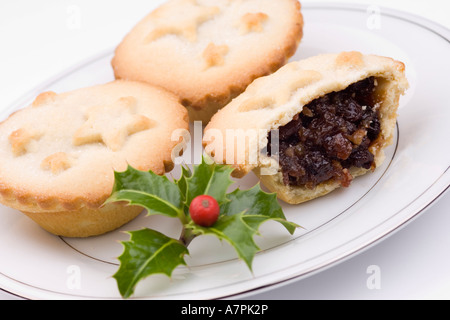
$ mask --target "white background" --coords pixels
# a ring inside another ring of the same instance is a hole
[[[47,79],[92,56],[115,47],[131,27],[148,12],[144,9],[154,7],[151,0],[121,0],[99,1],[75,0],[14,0],[16,1],[0,1],[0,108],[6,107],[31,89]],[[302,280],[254,294],[250,299],[450,299],[450,231],[450,193],[446,193],[433,206],[404,228],[367,250],[341,263]],[[450,28],[450,2],[446,0],[394,0],[386,1],[346,1],[393,8],[419,15]],[[380,272],[380,289],[370,289],[367,284],[369,278],[368,267],[376,265]],[[0,290],[0,299],[16,299],[18,298]],[[306,0],[301,3],[316,2]]]

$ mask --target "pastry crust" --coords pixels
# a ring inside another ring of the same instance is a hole
[[[272,73],[284,65],[296,51],[303,34],[303,20],[300,3],[296,0],[220,0],[216,1],[170,0],[147,16],[132,29],[117,48],[112,63],[116,78],[143,81],[166,88],[179,96],[183,105],[187,107],[191,121],[201,121],[206,124],[214,113],[240,94],[255,79]]]
[[[167,91],[147,84],[129,81],[117,80],[109,83],[59,94],[44,92],[28,107],[16,112],[0,124],[0,203],[23,212],[54,234],[73,237],[83,237],[101,234],[119,227],[137,216],[143,209],[121,204],[102,205],[110,195],[114,184],[114,170],[123,171],[130,165],[137,169],[163,174],[173,167],[171,151],[178,141],[172,141],[172,131],[179,129],[188,130],[189,121],[186,109],[179,102],[179,98]]]
[[[390,58],[373,55],[364,55],[359,52],[343,52],[336,54],[323,54],[303,60],[289,63],[272,75],[255,80],[245,92],[217,113],[206,127],[203,141],[206,152],[212,156],[216,162],[229,164],[235,166],[234,177],[242,177],[253,170],[269,190],[277,193],[280,199],[292,204],[296,204],[322,196],[339,187],[341,183],[330,181],[322,183],[312,190],[305,187],[287,186],[283,183],[281,170],[276,161],[262,152],[267,145],[269,132],[287,124],[310,102],[329,93],[342,91],[352,84],[370,77],[375,77],[378,83],[375,93],[379,106],[381,129],[380,137],[372,144],[370,151],[375,157],[375,165],[380,166],[384,159],[384,149],[392,143],[395,127],[400,96],[406,91],[409,85],[405,75],[405,64]],[[351,168],[350,172],[354,177],[367,173],[366,169]],[[233,134],[239,137],[234,141],[229,138]],[[237,141],[241,141],[241,147],[237,145]],[[244,133],[244,139],[238,135]]]

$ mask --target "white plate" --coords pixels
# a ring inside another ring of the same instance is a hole
[[[388,149],[385,164],[373,173],[356,179],[349,189],[342,189],[322,198],[297,206],[283,205],[288,219],[305,227],[291,237],[278,225],[270,222],[262,226],[262,237],[255,238],[262,251],[256,255],[251,273],[229,245],[208,237],[198,238],[189,247],[191,254],[187,259],[188,267],[177,267],[172,279],[158,275],[149,277],[138,285],[133,299],[219,299],[244,296],[275,285],[279,286],[320,271],[360,252],[398,229],[422,212],[450,186],[450,153],[448,138],[450,131],[450,108],[447,90],[450,79],[450,31],[429,21],[400,12],[384,9],[344,5],[322,5],[304,5],[305,35],[298,52],[293,59],[299,59],[325,52],[352,50],[389,56],[405,62],[411,87],[401,102],[395,144]],[[5,207],[0,207],[0,288],[19,296],[31,299],[113,299],[120,298],[113,275],[118,267],[117,257],[123,250],[117,240],[126,240],[128,236],[119,231],[134,230],[146,226],[174,236],[179,234],[179,226],[176,221],[161,217],[147,217],[143,214],[119,230],[102,236],[86,239],[70,239],[53,236],[44,231],[22,214]],[[113,80],[110,64],[112,49],[43,84],[0,113],[0,120],[6,118],[13,111],[25,106],[39,93],[46,90],[61,92]],[[242,188],[250,187],[258,181],[251,175],[237,182]]]

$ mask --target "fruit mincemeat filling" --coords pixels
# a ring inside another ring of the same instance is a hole
[[[304,107],[301,113],[296,115],[292,121],[279,129],[279,161],[285,185],[302,186],[312,189],[320,183],[331,180],[339,181],[342,186],[348,187],[353,179],[348,169],[352,167],[371,169],[375,169],[374,156],[369,150],[369,146],[380,136],[380,124],[378,106],[375,100],[374,93],[377,83],[375,77],[371,77],[353,84],[343,91],[330,93],[313,101]],[[268,154],[272,155],[272,138],[269,134]]]

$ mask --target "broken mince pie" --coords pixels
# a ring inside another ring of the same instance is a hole
[[[114,171],[125,171],[128,165],[143,171],[153,170],[157,174],[163,174],[173,167],[171,153],[173,147],[179,142],[171,140],[172,132],[177,129],[188,129],[188,118],[186,109],[180,104],[178,97],[162,89],[131,81],[115,81],[110,83],[59,94],[48,92],[40,94],[30,106],[14,113],[0,125],[0,203],[23,212],[46,230],[57,235],[72,237],[84,237],[98,235],[115,229],[133,219],[142,212],[142,208],[118,203],[103,204],[112,192],[114,181]]]
[[[384,149],[392,143],[400,97],[408,88],[404,64],[390,58],[371,55],[364,55],[358,52],[345,52],[338,54],[325,54],[289,64],[270,76],[255,80],[244,93],[215,115],[205,130],[204,143],[206,150],[217,162],[235,165],[234,177],[241,177],[253,170],[269,190],[277,193],[280,199],[292,204],[304,202],[324,195],[339,187],[349,187],[355,177],[376,169],[384,161]]]
[[[137,23],[124,38],[115,51],[114,57],[111,62],[116,78],[140,81],[163,87],[179,96],[183,105],[188,109],[190,120],[208,123],[213,114],[242,92],[256,78],[270,74],[285,64],[296,51],[303,36],[303,19],[300,2],[296,0],[242,0],[238,1],[220,0],[171,0],[165,2]]]

